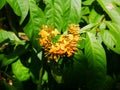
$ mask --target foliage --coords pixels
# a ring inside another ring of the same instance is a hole
[[[119,72],[120,64],[119,60],[120,56],[120,27],[120,0],[1,0],[0,3],[0,90],[25,90],[29,89],[36,90],[47,90],[45,89],[54,90],[68,89],[79,90],[120,90],[119,84],[120,80],[120,70]],[[74,25],[71,30],[70,25]],[[46,32],[42,29],[47,29]]]

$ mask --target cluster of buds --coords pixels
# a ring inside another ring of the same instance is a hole
[[[40,44],[43,48],[45,52],[45,57],[48,57],[50,61],[52,59],[53,59],[57,62],[58,62],[58,58],[65,57],[70,57],[78,50],[77,47],[78,44],[76,43],[80,40],[79,33],[79,26],[74,24],[70,24],[72,25],[69,25],[68,30],[68,34],[62,34],[61,36],[58,30],[56,29],[52,29],[54,28],[44,25],[42,26],[42,30],[40,30],[39,34],[41,37],[40,39],[39,37],[40,43]],[[58,40],[56,43],[52,42],[52,38],[58,36],[56,35],[60,35],[59,39]]]

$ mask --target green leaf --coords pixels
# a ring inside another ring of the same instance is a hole
[[[3,67],[8,65],[12,63],[18,59],[19,57],[20,56],[25,53],[28,49],[28,45],[24,46],[25,45],[20,45],[20,44],[16,46],[15,46],[13,50],[12,48],[12,52],[9,48],[11,47],[9,46],[8,45],[6,49],[9,49],[5,51],[8,51],[6,52],[2,52],[2,54],[0,54],[0,66]]]
[[[41,61],[42,59],[43,51],[40,51],[37,55],[37,56]]]
[[[118,35],[120,35],[120,31],[119,24],[109,22],[105,22],[105,23],[108,27],[110,32],[114,35],[117,40],[120,40],[120,36]]]
[[[68,61],[67,60],[69,61],[65,63],[63,70],[63,77],[62,78],[65,85],[69,86],[69,88],[74,87],[78,87],[78,85],[80,85],[82,83],[86,83],[86,71],[88,71],[87,67],[87,63],[86,60],[87,62],[86,58],[81,50],[79,48],[78,52],[75,53],[72,58],[69,58],[64,61]]]
[[[100,35],[102,35],[102,39],[105,45],[112,50],[118,54],[120,54],[120,44],[118,39],[120,38],[114,38],[116,37],[112,34],[114,33],[111,33],[111,32],[107,30],[103,30],[102,34]]]
[[[63,21],[62,19],[64,18],[62,18],[64,14],[64,11],[68,10],[70,5],[70,1],[68,0],[67,1],[63,0],[54,0],[54,2],[52,2],[52,0],[47,1],[49,0],[45,0],[46,2],[45,14],[46,22],[47,25],[52,25],[57,28],[58,28],[59,31],[61,31],[61,30],[63,26],[62,26],[64,22]],[[65,7],[66,4],[66,8],[64,8],[65,9],[63,12],[63,7]],[[68,14],[68,12],[65,13]],[[65,1],[64,3],[62,2]]]
[[[81,7],[81,14],[84,15],[91,13],[90,12],[89,7]],[[83,16],[82,15],[82,17],[83,17]]]
[[[0,28],[0,43],[1,43],[6,40],[8,39],[12,41],[20,41],[20,40],[13,32],[2,30]]]
[[[97,25],[96,23],[91,23],[87,25],[80,29],[82,33],[83,32],[89,30]]]
[[[29,21],[25,27],[24,26],[24,31],[30,40],[31,39],[32,39],[37,36],[35,35],[38,34],[38,30],[39,31],[41,26],[44,22],[44,15],[42,11],[36,4],[34,0],[29,0],[30,16],[30,17]]]
[[[120,6],[120,0],[112,0],[112,2],[119,6]]]
[[[89,23],[96,23],[100,21],[101,19],[101,15],[96,12],[95,9],[92,9],[89,16]]]
[[[86,0],[82,2],[84,6],[85,5],[90,5],[96,0]]]
[[[112,90],[113,87],[116,81],[117,80],[113,77],[107,75],[106,78],[105,89],[108,90]]]
[[[0,9],[2,9],[2,7],[6,4],[6,0],[1,0],[0,3]]]
[[[52,25],[58,28],[59,31],[65,31],[67,26],[69,25],[67,24],[73,23],[78,24],[80,20],[81,3],[81,0],[53,0],[55,1],[49,0],[45,0],[46,4],[45,12],[46,22],[47,25]]]
[[[42,82],[46,82],[44,81],[48,82],[48,75],[47,71],[45,71],[42,78]]]
[[[88,60],[88,67],[87,76],[88,74],[87,78],[88,77],[87,85],[89,89],[90,90],[103,90],[105,78],[106,76],[106,55],[104,49],[100,43],[99,42],[94,35],[94,34],[88,32],[86,38],[85,53],[86,56]]]
[[[12,71],[15,75],[18,80],[23,81],[27,80],[31,77],[30,76],[29,68],[28,68],[24,66],[23,65],[20,60],[18,60],[12,64]]]
[[[21,24],[22,24],[26,17],[28,13],[29,7],[28,0],[17,0],[20,7],[21,15],[20,25]],[[14,6],[14,8],[15,8],[15,7]]]
[[[112,0],[97,0],[102,7],[113,21],[118,24],[120,25],[120,15],[118,11],[116,10],[117,6],[112,3]],[[119,1],[120,0],[118,0],[118,1]]]
[[[28,0],[7,0],[8,3],[12,8],[16,15],[21,16],[20,24],[22,24],[28,13],[29,7]]]
[[[104,42],[106,46],[118,54],[120,54],[120,41],[119,43],[120,39],[120,29],[118,24],[109,22],[105,22],[106,26],[107,25],[109,29],[108,31],[104,30],[102,33],[103,42]]]
[[[73,23],[78,24],[80,20],[81,12],[81,0],[71,0],[71,5],[70,16],[69,20],[70,18],[70,23]]]
[[[57,74],[52,71],[54,70],[51,70],[51,74],[58,84],[62,83],[62,76],[61,75],[57,75]]]
[[[31,61],[29,65],[30,72],[32,73],[32,78],[35,83],[39,82],[39,79],[40,71],[42,64],[40,59],[35,51],[31,51],[33,52],[29,53],[31,57],[30,56]],[[23,60],[24,62],[24,57]],[[41,54],[42,54],[42,53],[41,52]]]
[[[6,56],[8,55],[0,54],[0,55],[0,67],[2,67],[6,66],[10,64],[19,58],[17,57],[19,56],[11,57]]]

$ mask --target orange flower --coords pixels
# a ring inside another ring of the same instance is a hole
[[[42,29],[39,33],[40,36],[41,34],[41,37],[45,37],[49,36],[49,33],[47,31],[43,30]]]
[[[57,36],[56,35],[60,34],[56,28],[55,30],[51,32],[52,37],[53,36]]]
[[[75,35],[79,35],[79,25],[71,24],[70,24],[68,28],[68,33],[71,34]]]
[[[45,56],[49,58],[49,59],[53,59],[57,62],[58,62],[58,58],[68,56],[66,57],[71,57],[74,53],[75,52],[78,50],[76,46],[77,46],[77,42],[80,40],[79,33],[79,29],[78,25],[72,24],[70,26],[69,24],[68,32],[69,33],[65,35],[61,35],[57,43],[53,43],[51,39],[53,39],[50,37],[53,37],[59,34],[60,34],[57,29],[52,30],[51,28],[44,25],[43,24],[42,29],[39,33],[40,36],[41,34],[41,38],[39,39],[40,41],[40,45],[43,46],[43,47],[45,51]]]

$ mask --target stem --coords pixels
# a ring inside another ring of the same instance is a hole
[[[81,33],[85,33],[93,29],[93,28],[97,28],[103,21],[105,16],[103,15],[100,20],[99,22],[95,23],[91,23],[85,26],[78,31]]]
[[[42,84],[41,86],[42,82],[42,76],[43,72],[43,68],[42,66],[39,72],[39,81],[37,86],[37,90],[42,90]]]
[[[6,73],[7,69],[8,69],[8,65],[7,65],[4,72]]]
[[[1,71],[0,70],[0,74],[3,73],[3,75],[4,75],[8,78],[12,80],[13,80],[13,77],[6,73],[7,72]]]

